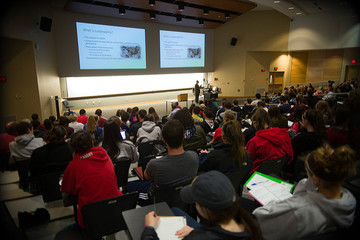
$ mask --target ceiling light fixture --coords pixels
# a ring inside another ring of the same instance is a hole
[[[155,0],[149,0],[149,4],[150,6],[154,6],[155,4]]]
[[[287,9],[291,10],[294,10],[294,7],[290,7]]]
[[[155,19],[156,18],[156,14],[154,12],[150,12],[150,19]]]
[[[280,3],[280,1],[274,1],[274,4],[276,4]]]
[[[204,20],[203,19],[199,19],[199,24],[202,25],[204,24]]]
[[[126,11],[125,12],[125,7],[123,6],[119,6],[119,14],[121,15],[125,15]]]
[[[184,3],[183,2],[179,2],[178,7],[179,12],[180,11],[184,11]]]
[[[203,13],[205,15],[209,15],[209,9],[208,8],[204,8]]]
[[[301,15],[302,13],[301,12],[297,12],[296,15]]]
[[[228,18],[226,19],[230,18],[230,15],[227,11],[225,14],[225,18]]]

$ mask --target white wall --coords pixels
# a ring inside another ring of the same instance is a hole
[[[338,17],[329,13],[321,13],[317,14],[313,14],[305,16],[296,17],[290,24],[289,39],[289,51],[300,50],[327,49],[345,48],[360,47],[360,23],[358,17]]]

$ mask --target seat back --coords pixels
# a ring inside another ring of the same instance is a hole
[[[290,158],[289,156],[285,156],[280,158],[269,160],[262,162],[257,171],[266,174],[273,174],[279,177],[282,177],[282,172],[287,164]]]
[[[106,235],[114,233],[127,228],[122,215],[122,212],[126,210],[135,209],[139,195],[139,192],[133,192],[131,193],[87,204],[82,207],[81,212],[83,218],[86,231],[88,235],[91,239],[96,239]]]
[[[115,169],[115,173],[117,177],[118,188],[126,186],[128,182],[128,178],[129,170],[131,162],[130,158],[124,157],[115,162],[113,162]]]
[[[242,195],[243,187],[243,186],[247,179],[250,171],[250,169],[246,169],[244,168],[239,171],[229,172],[228,172],[224,174],[228,177],[232,184],[237,194],[240,196]]]
[[[55,172],[53,173],[46,174],[44,175],[40,175],[38,178],[39,185],[41,194],[42,194],[43,200],[44,202],[48,202],[55,201],[61,199],[62,199],[62,195],[60,191],[60,187],[59,183],[60,177],[63,173],[64,172]]]
[[[157,141],[153,141],[141,143],[138,145],[139,159],[139,161],[151,155],[156,156],[162,155],[167,153],[167,151],[166,146],[164,142],[160,140],[155,140]]]
[[[178,184],[169,186],[170,185],[159,186],[156,188],[152,194],[153,200],[156,203],[162,202],[166,202],[170,207],[177,207],[185,211],[187,211],[187,204],[186,204],[181,200],[180,193],[181,189],[186,186],[192,183],[192,179],[190,179],[182,182]]]

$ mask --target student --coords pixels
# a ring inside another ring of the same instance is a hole
[[[261,239],[261,235],[258,227],[253,217],[239,206],[237,195],[229,179],[223,174],[217,171],[211,171],[200,175],[194,180],[192,184],[182,189],[180,193],[181,198],[185,203],[190,204],[194,203],[199,214],[207,220],[207,224],[193,228],[186,226],[176,232],[176,236],[180,239],[182,238],[187,240],[196,239],[212,240],[221,239]],[[141,240],[159,239],[155,230],[159,217],[154,215],[154,212],[150,212],[145,217],[145,228],[142,234]]]
[[[200,123],[204,121],[204,119],[198,115],[200,115],[200,107],[198,106],[194,106],[194,108],[193,108],[191,113],[195,123]]]
[[[269,107],[268,112],[269,116],[270,116],[272,124],[272,127],[285,128],[287,129],[288,127],[288,121],[286,117],[282,116],[278,107],[274,105],[273,105]]]
[[[137,162],[139,158],[139,154],[135,145],[131,141],[127,140],[123,140],[120,131],[120,127],[121,123],[118,117],[114,116],[106,120],[104,124],[104,140],[98,145],[103,147],[107,152],[112,161],[116,162],[120,160],[125,157],[130,159],[131,163]]]
[[[199,160],[200,161],[199,172],[204,171],[217,170],[224,173],[242,170],[245,168],[249,172],[252,165],[252,161],[250,155],[246,150],[244,144],[244,137],[241,130],[241,126],[239,122],[235,120],[230,120],[225,123],[222,128],[222,135],[223,141],[218,143],[213,146],[214,149],[212,149],[209,154],[206,150],[201,152]]]
[[[134,144],[136,142],[137,134],[138,130],[141,128],[144,121],[144,118],[147,113],[145,109],[141,109],[138,113],[137,116],[138,122],[132,123],[130,128],[131,136],[135,137],[134,138],[133,140]]]
[[[238,105],[238,101],[239,100],[235,99],[234,98],[233,103],[231,110],[238,113],[239,112],[241,111],[241,107]]]
[[[77,118],[77,122],[81,123],[85,125],[87,123],[88,117],[85,115],[86,113],[85,109],[81,109],[79,112],[80,116]]]
[[[70,145],[74,152],[74,157],[65,170],[61,185],[61,192],[70,195],[77,196],[78,200],[77,219],[78,226],[77,223],[71,227],[61,231],[56,235],[55,239],[67,239],[75,234],[79,234],[83,231],[84,225],[83,219],[81,213],[81,209],[85,204],[98,201],[105,199],[122,195],[122,192],[118,190],[117,180],[114,169],[114,165],[105,150],[101,147],[94,147],[94,143],[90,132],[84,131],[79,131],[71,137]]]
[[[184,128],[180,121],[175,119],[171,119],[164,124],[162,131],[163,140],[167,147],[168,151],[168,155],[158,158],[151,159],[148,164],[144,172],[144,178],[151,181],[137,181],[129,182],[127,186],[127,192],[137,191],[141,192],[139,204],[144,205],[151,203],[146,193],[152,194],[153,190],[158,186],[165,185],[172,185],[181,183],[187,180],[193,179],[196,176],[198,167],[198,155],[193,151],[185,151],[183,147],[184,132]],[[182,112],[186,110],[178,110]]]
[[[203,129],[205,134],[211,133],[216,131],[215,130],[219,127],[218,126],[213,119],[214,115],[212,109],[208,107],[205,107],[204,112],[203,110],[204,121],[199,124]]]
[[[227,101],[229,102],[225,102],[224,107],[223,106],[224,111],[215,118],[215,122],[217,122],[221,127],[223,124],[224,118],[224,114],[228,111],[232,112],[234,115],[235,119],[237,119],[237,112],[231,110],[232,106],[231,102]]]
[[[209,144],[213,144],[217,143],[217,142],[222,140],[222,132],[221,127],[220,127],[216,129],[212,140]],[[226,123],[226,122],[231,120],[235,120],[235,116],[232,111],[227,111],[226,113],[225,111],[224,118],[224,123]]]
[[[337,105],[336,105],[333,111],[334,119],[334,125],[326,130],[327,134],[327,138],[330,145],[330,146],[335,147],[347,144],[352,140],[350,136],[350,132],[349,125],[350,121],[349,117],[350,115],[350,111],[347,105],[339,104]]]
[[[281,114],[286,114],[290,113],[291,109],[291,106],[288,104],[286,99],[285,96],[280,96],[280,102],[279,107],[278,105]]]
[[[326,125],[330,125],[333,121],[332,117],[332,113],[331,109],[329,105],[326,101],[322,100],[318,102],[317,103],[315,106],[315,110],[322,114],[325,126]]]
[[[185,131],[184,130],[185,136],[183,143],[183,146],[185,150],[185,151],[190,150],[198,151],[199,150],[203,149],[206,145],[206,136],[201,126],[197,125],[194,124],[194,120],[191,116],[189,112],[183,109],[176,112],[173,118],[178,120],[183,124]]]
[[[350,169],[355,172],[354,162],[355,156],[355,152],[346,146],[333,149],[327,145],[312,151],[305,162],[305,167],[308,175],[308,179],[302,179],[295,188],[293,196],[285,200],[271,203],[265,206],[256,209],[253,213],[256,216],[265,239],[288,240],[309,237],[328,232],[334,231],[340,228],[348,228],[353,222],[356,204],[354,196],[346,189],[341,186]]]
[[[252,121],[254,126],[257,131],[255,136],[247,143],[246,148],[250,154],[254,164],[252,168],[251,173],[253,173],[259,167],[262,162],[287,156],[289,156],[292,160],[293,152],[291,145],[291,141],[286,129],[278,128],[277,127],[271,128],[271,121],[270,117],[267,112],[261,109],[257,109],[255,113],[252,117]]]
[[[98,117],[99,118],[98,121],[98,126],[102,128],[103,128],[104,124],[106,120],[106,118],[103,118],[102,115],[102,110],[100,109],[96,109],[95,113]]]
[[[253,108],[257,108],[257,106],[258,102],[262,101],[261,98],[261,94],[260,93],[256,93],[255,96],[256,99],[251,102],[251,106],[252,104]]]
[[[91,133],[93,136],[95,146],[97,146],[103,139],[103,130],[102,128],[98,126],[97,121],[98,123],[98,115],[91,115],[91,117],[90,115],[86,124],[85,124],[83,129]]]
[[[155,123],[161,123],[161,119],[157,112],[156,111],[154,107],[150,107],[148,110],[148,113],[153,115],[154,117]]]
[[[29,170],[32,176],[33,177],[37,177],[48,173],[64,171],[69,163],[73,158],[71,150],[69,144],[65,142],[66,137],[67,133],[66,129],[60,125],[56,125],[53,129],[44,133],[43,139],[47,144],[34,150],[31,156]]]
[[[77,122],[77,118],[76,114],[73,113],[69,115],[68,118],[70,122],[68,125],[70,127],[74,129],[74,133],[80,130],[83,130],[84,124],[83,124],[79,122]]]
[[[131,124],[127,124],[129,121],[129,117],[130,117],[129,113],[124,111],[125,110],[123,110],[119,112],[119,116],[118,116],[120,120],[121,124],[121,129],[125,131],[126,131],[126,139],[128,140],[130,139],[131,131],[129,125]]]
[[[141,144],[140,143],[153,141],[162,139],[161,135],[161,131],[160,127],[156,126],[154,117],[152,114],[149,114],[145,115],[143,124],[142,125],[139,129],[137,133],[136,142],[137,145]]]

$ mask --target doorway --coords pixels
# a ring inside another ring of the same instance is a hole
[[[272,94],[277,91],[282,91],[283,87],[284,72],[270,72],[269,75],[268,94]]]

